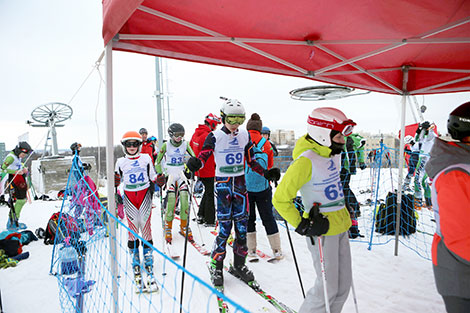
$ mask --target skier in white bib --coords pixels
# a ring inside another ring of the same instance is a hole
[[[237,99],[225,99],[221,112],[223,127],[212,132],[208,135],[198,156],[189,159],[186,166],[194,172],[200,169],[213,153],[216,165],[215,187],[217,206],[217,217],[219,225],[219,232],[215,240],[211,255],[212,260],[210,266],[211,281],[215,287],[223,287],[223,264],[226,254],[226,246],[233,224],[235,228],[235,239],[233,244],[234,260],[232,269],[235,275],[247,283],[254,281],[254,275],[245,264],[247,253],[247,226],[248,214],[247,207],[248,201],[245,178],[245,160],[252,169],[270,181],[277,181],[280,177],[280,171],[277,167],[266,171],[254,158],[253,147],[248,130],[238,128],[245,122],[245,109]]]
[[[148,154],[140,154],[142,141],[140,134],[135,131],[128,131],[123,136],[121,142],[125,156],[117,160],[115,168],[115,186],[118,187],[122,181],[124,191],[122,200],[129,228],[137,234],[141,233],[142,238],[153,245],[151,225],[152,192],[151,183],[155,181],[157,177],[151,158]],[[141,270],[142,266],[140,262],[139,249],[140,242],[136,237],[133,232],[128,232],[128,244],[132,257],[132,265],[137,286],[141,286]],[[143,248],[144,267],[147,274],[153,278],[153,261],[152,248],[144,243]],[[150,288],[156,288],[156,282],[152,279]]]
[[[304,301],[299,309],[299,313],[312,313],[325,312],[328,304],[333,313],[341,312],[343,306],[348,296],[352,281],[351,258],[348,234],[348,230],[351,226],[351,219],[346,205],[340,178],[341,156],[345,143],[345,136],[352,134],[355,123],[346,117],[344,113],[335,108],[322,107],[313,110],[308,119],[308,133],[298,140],[293,151],[294,162],[290,165],[282,180],[277,188],[273,198],[273,204],[281,216],[290,224],[295,227],[295,232],[307,237],[307,246],[311,253],[316,274],[316,280],[314,285],[308,292]],[[299,212],[293,201],[296,197],[299,190],[302,197],[303,212]],[[324,255],[320,255],[319,243],[320,239]],[[322,277],[322,268],[323,264],[326,278]],[[324,283],[326,279],[326,288],[324,293]],[[324,299],[328,296],[328,303]]]
[[[158,181],[166,181],[167,189],[167,200],[164,229],[165,231],[165,240],[170,244],[172,240],[172,225],[177,202],[176,200],[178,195],[180,206],[180,233],[186,237],[186,226],[188,229],[188,240],[193,241],[191,229],[186,225],[188,224],[189,194],[187,180],[185,176],[185,166],[184,159],[187,154],[194,157],[194,153],[191,148],[188,142],[184,141],[185,129],[180,123],[174,123],[169,126],[168,131],[170,140],[164,143],[159,151],[155,167],[159,177]],[[165,167],[161,164],[163,159],[165,159]],[[164,180],[161,176],[165,176]]]

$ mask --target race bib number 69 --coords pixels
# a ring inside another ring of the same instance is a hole
[[[338,184],[333,184],[329,185],[324,189],[324,193],[327,198],[327,199],[332,200],[332,201],[337,199],[339,197],[343,197],[343,187],[340,181]]]

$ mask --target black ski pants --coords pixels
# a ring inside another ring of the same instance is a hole
[[[248,232],[256,232],[256,211],[255,207],[257,208],[263,225],[265,228],[267,235],[271,235],[278,232],[278,227],[275,219],[273,215],[272,194],[271,186],[269,188],[263,191],[259,192],[248,192],[249,204]]]
[[[199,208],[198,213],[198,217],[202,217],[205,223],[210,224],[215,224],[215,215],[214,192],[214,177],[203,177],[205,178],[200,177],[199,180],[203,182],[204,188],[204,192]]]

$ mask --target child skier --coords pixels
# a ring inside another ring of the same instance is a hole
[[[10,209],[7,225],[7,230],[21,229],[25,229],[26,225],[23,223],[18,223],[21,211],[26,202],[28,186],[26,181],[26,177],[28,170],[21,161],[21,159],[25,158],[32,150],[28,142],[22,141],[6,156],[1,167],[1,177],[0,181],[3,181],[4,176],[8,175],[5,193],[7,193],[11,190],[9,194],[10,198],[9,202],[13,206]]]
[[[347,298],[352,281],[351,258],[348,234],[348,230],[351,226],[350,215],[346,207],[340,177],[341,159],[340,155],[344,148],[345,136],[350,135],[356,124],[345,116],[343,112],[334,108],[322,107],[313,110],[308,119],[308,133],[298,140],[293,151],[293,161],[276,190],[273,199],[273,204],[282,217],[295,228],[296,233],[307,237],[307,245],[311,253],[317,278],[314,287],[310,289],[298,312],[304,313],[325,312],[326,308],[324,289],[325,280],[329,306],[332,312],[340,312]],[[293,202],[299,189],[302,197],[302,203],[305,210],[300,215]],[[324,254],[320,255],[319,246],[320,239]],[[322,264],[327,279],[322,279]]]
[[[158,178],[161,182],[161,176],[164,175],[168,176],[167,181],[167,200],[164,229],[166,242],[171,244],[172,238],[172,226],[176,204],[177,193],[179,195],[180,211],[180,233],[186,237],[186,229],[188,222],[189,194],[187,180],[184,175],[185,169],[184,158],[187,152],[191,157],[195,156],[189,144],[184,139],[185,131],[183,125],[176,123],[169,125],[168,132],[170,140],[163,144],[158,155],[155,168],[160,177]],[[188,240],[193,241],[192,232],[188,226]],[[161,164],[164,157],[165,159],[165,165],[163,170]]]
[[[142,141],[140,134],[134,131],[128,131],[123,136],[121,142],[125,156],[117,160],[115,168],[115,187],[119,186],[122,180],[124,189],[123,198],[124,208],[128,223],[129,228],[138,234],[140,231],[143,238],[153,245],[151,229],[151,214],[152,198],[151,181],[155,181],[157,177],[149,154],[140,154]],[[138,287],[144,287],[152,291],[158,290],[153,273],[153,261],[152,248],[144,243],[143,248],[144,267],[149,279],[147,286],[143,286],[139,253],[139,246],[140,242],[131,231],[129,234],[128,246],[132,255],[132,264],[135,281]]]
[[[221,112],[223,127],[210,133],[207,137],[197,158],[193,157],[188,160],[187,167],[193,172],[199,170],[214,153],[216,168],[215,186],[217,201],[217,217],[219,225],[219,232],[215,240],[211,256],[210,272],[213,285],[217,287],[223,287],[223,263],[226,253],[226,246],[233,224],[235,225],[235,239],[233,244],[234,260],[232,269],[235,275],[244,281],[249,282],[254,280],[254,274],[244,265],[247,253],[246,237],[247,225],[247,195],[244,171],[245,160],[252,169],[269,180],[276,181],[280,178],[280,171],[276,168],[265,170],[257,163],[253,156],[252,144],[248,131],[238,128],[245,120],[245,109],[238,100],[222,98],[225,100]]]

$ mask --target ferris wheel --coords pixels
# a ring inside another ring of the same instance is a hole
[[[34,122],[28,121],[27,122],[30,126],[35,127],[47,127],[49,128],[45,144],[43,156],[44,157],[49,146],[50,148],[52,156],[57,156],[58,152],[56,127],[62,127],[65,125],[57,123],[63,122],[71,118],[73,112],[72,108],[68,105],[63,103],[57,102],[51,102],[39,106],[34,109],[31,113],[31,119],[40,124],[34,124]],[[50,139],[52,140],[52,144],[48,144]]]

